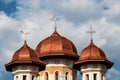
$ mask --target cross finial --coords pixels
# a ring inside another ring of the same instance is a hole
[[[91,40],[93,40],[93,35],[92,37],[93,33],[97,33],[92,29],[92,24],[90,24],[90,30],[86,32],[89,33],[91,36]]]
[[[23,36],[23,37],[26,42],[26,40],[27,38],[30,33],[30,32],[27,31],[27,26],[25,24],[24,28],[19,32],[24,35]]]
[[[50,20],[54,21],[55,27],[55,32],[57,28],[56,25],[57,21],[59,21],[61,19],[56,16],[51,19]]]

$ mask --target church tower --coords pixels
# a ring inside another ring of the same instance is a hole
[[[11,61],[10,63],[9,61],[9,63],[5,65],[7,71],[9,71],[13,73],[14,80],[37,80],[38,77],[39,79],[38,74],[38,72],[44,69],[45,68],[45,64],[41,61],[39,59],[36,52],[27,45],[26,41],[25,41],[23,46],[18,50],[15,52]]]
[[[95,30],[94,32],[90,26],[90,31],[87,32],[91,33],[91,41],[89,45],[87,46],[89,47],[84,48],[81,53],[79,58],[75,63],[74,67],[78,70],[80,71],[82,78],[82,80],[106,80],[105,78],[106,70],[112,67],[113,63],[107,59],[107,58],[103,50],[97,47],[94,43],[92,39],[92,33],[95,33]]]
[[[82,77],[82,80],[105,80],[105,76],[106,70],[112,67],[113,63],[109,61],[106,57],[104,52],[93,43],[93,41],[91,41],[89,45],[89,46],[84,49],[83,50],[80,55],[79,59],[76,63],[75,61],[75,66],[78,71],[79,69]]]
[[[76,71],[76,70],[73,69],[73,63],[80,57],[77,55],[77,51],[76,48],[72,42],[66,38],[61,36],[56,30],[55,30],[53,34],[49,37],[40,42],[37,47],[36,50],[38,54],[40,59],[44,62],[46,63],[46,67],[45,70],[39,72],[40,78],[40,80],[76,80],[76,76],[77,78],[76,73],[77,75]]]

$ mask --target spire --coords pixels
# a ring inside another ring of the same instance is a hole
[[[55,28],[54,28],[56,32],[57,28],[56,23],[61,19],[56,16],[55,16],[51,19],[49,20],[52,20],[54,22]]]
[[[93,33],[95,33],[97,32],[92,29],[92,24],[90,24],[90,30],[86,32],[90,34],[91,38],[91,43],[93,40]]]
[[[55,31],[57,31],[57,27],[55,26],[54,30],[55,28]]]
[[[27,46],[27,41],[25,39],[24,44],[23,46]]]

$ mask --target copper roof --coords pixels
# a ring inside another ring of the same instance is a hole
[[[79,60],[75,62],[75,66],[81,66],[79,65],[91,62],[95,63],[95,62],[104,64],[108,67],[106,68],[111,68],[113,64],[112,62],[107,59],[105,53],[93,43],[92,39],[91,42],[89,45],[89,46],[82,50],[81,54],[80,55]]]
[[[12,62],[10,62],[7,64],[5,64],[6,69],[9,71],[11,71],[13,66],[21,64],[33,64],[41,67],[40,68],[40,69],[44,69],[45,65],[42,61],[40,61],[36,52],[27,45],[26,41],[25,40],[23,47],[22,47],[14,53],[13,57],[11,61]]]
[[[54,56],[58,57],[57,56],[61,57],[59,56],[63,57],[67,57],[66,56],[69,58],[70,57],[74,59],[78,59],[79,55],[78,57],[76,48],[72,42],[64,37],[62,37],[57,31],[53,31],[55,32],[49,37],[45,39],[41,42],[39,43],[36,49],[36,51],[37,51],[40,58],[48,57],[49,58]]]

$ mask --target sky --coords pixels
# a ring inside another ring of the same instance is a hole
[[[51,35],[54,31],[54,22],[50,20],[52,17],[56,16],[60,18],[60,20],[57,24],[57,30],[60,34],[61,35],[67,38],[72,41],[75,45],[79,54],[81,53],[82,49],[83,49],[89,45],[90,41],[90,35],[86,33],[89,29],[91,23],[94,31],[95,29],[96,33],[93,36],[94,43],[99,47],[105,52],[108,59],[114,63],[113,67],[106,72],[106,80],[119,80],[120,72],[120,48],[119,50],[120,44],[120,0],[0,0],[0,80],[13,80],[11,72],[7,72],[5,69],[4,65],[9,62],[10,62],[15,51],[22,47],[24,39],[25,40],[27,40],[28,44],[31,48],[35,49],[39,42]],[[19,32],[22,30],[25,30],[25,25],[27,29],[26,29],[29,34],[25,39],[25,36]],[[77,80],[81,80],[80,74],[78,71],[78,75]]]

